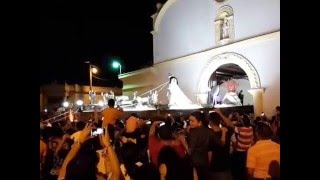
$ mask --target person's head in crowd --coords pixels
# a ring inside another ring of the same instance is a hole
[[[179,135],[184,133],[184,122],[181,121],[179,116],[175,116],[170,114],[170,116],[168,115],[166,116],[166,120],[163,122],[166,123],[162,126],[166,126],[164,128],[160,127],[159,127],[161,124],[158,125],[158,128],[164,137],[168,137],[167,140],[172,140],[176,139]],[[169,139],[169,134],[171,134],[170,138]]]
[[[166,169],[166,174],[165,176],[166,180],[174,180],[178,179],[189,180],[193,180],[193,169],[191,165],[192,164],[185,161],[187,160],[182,159],[178,154],[173,148],[169,146],[164,146],[160,151],[158,158],[158,162],[161,170],[161,166],[165,165]]]
[[[45,140],[48,144],[48,148],[51,150],[55,151],[56,147],[57,147],[59,142],[62,138],[64,134],[63,130],[58,126],[54,126],[50,127],[46,127],[43,131],[43,140]]]
[[[166,118],[166,122],[172,126],[175,122],[174,116],[173,115],[169,113],[170,114],[167,114]]]
[[[139,119],[141,117],[136,113],[131,113],[131,117],[132,116]]]
[[[52,132],[51,134],[52,130],[52,127],[44,127],[40,132],[42,138],[46,143],[48,141],[51,136]]]
[[[139,160],[139,149],[138,145],[132,142],[127,142],[129,143],[126,143],[121,147],[120,154],[122,161],[126,170],[126,172],[130,177],[130,179],[145,180],[159,180],[159,172],[156,167],[152,166],[153,165],[149,163],[145,164],[142,164]]]
[[[78,121],[76,124],[76,129],[77,131],[81,131],[85,128],[86,124],[84,121]]]
[[[156,129],[156,133],[161,140],[166,141],[175,139],[173,137],[173,132],[171,128],[170,123],[168,123],[164,121],[162,123],[158,124]]]
[[[219,127],[220,123],[221,125],[222,123],[223,122],[221,117],[218,113],[214,112],[211,112],[209,115],[209,122],[211,127],[212,127],[214,126]]]
[[[115,104],[115,100],[113,99],[109,99],[108,102],[108,107],[110,108],[114,108]]]
[[[195,128],[202,127],[200,126],[206,127],[208,126],[208,122],[206,122],[206,121],[204,113],[201,113],[200,111],[196,111],[192,113],[191,113],[189,117],[190,123],[190,128]]]
[[[276,125],[279,126],[280,118],[280,106],[277,106],[276,109],[276,115],[274,116],[272,116],[272,122],[276,122]]]
[[[76,132],[73,128],[69,128],[65,130],[65,133],[69,135],[71,135]]]
[[[236,112],[232,112],[231,115],[231,121],[239,121],[238,115],[240,115]]]
[[[184,124],[183,119],[182,121],[180,116],[175,116],[173,117],[174,119],[173,129],[180,128],[178,129],[183,129]]]
[[[67,155],[71,149],[72,145],[73,145],[74,141],[70,139],[66,139],[62,147],[59,151],[58,154],[59,158],[64,159]]]
[[[276,115],[280,115],[280,106],[277,106],[276,109]]]
[[[186,136],[185,135],[185,130],[182,128],[176,128],[174,129],[173,130],[173,138],[177,140],[179,140],[179,136],[182,135]]]
[[[125,122],[125,124],[126,132],[130,133],[135,131],[138,127],[138,118],[137,118],[133,116],[129,117]]]
[[[255,129],[255,133],[258,140],[267,140],[272,138],[273,134],[273,132],[269,123],[264,122],[260,122],[258,123],[257,124]]]
[[[160,140],[171,140],[173,139],[172,134],[170,123],[167,123],[166,121],[166,117],[162,116],[156,116],[152,117],[152,119],[153,122],[160,121],[161,123],[156,125],[155,134]]]
[[[267,119],[266,115],[262,115],[264,116],[261,116],[261,120],[267,122],[268,121],[268,117]]]
[[[123,119],[117,119],[115,123],[115,128],[118,129],[124,129],[125,127],[125,120]]]
[[[90,179],[95,180],[96,178],[97,169],[97,165],[99,161],[99,157],[97,155],[96,150],[102,148],[99,141],[99,137],[93,137],[95,138],[90,138],[83,143],[80,148],[79,151],[75,157],[68,163],[66,173],[65,179],[68,180],[85,180]]]
[[[66,131],[73,128],[70,122],[71,121],[65,120],[61,120],[63,121],[59,121],[58,123],[63,130]]]
[[[149,124],[144,123],[148,121],[151,119],[145,118],[138,118],[138,128],[144,127],[144,125],[151,125]],[[145,119],[146,119],[146,120],[145,121]]]
[[[258,115],[255,119],[255,122],[261,122],[262,120],[263,119],[259,116]]]
[[[67,121],[66,120],[62,120],[58,122],[58,123],[63,130],[66,126],[67,128]]]
[[[61,127],[57,126],[52,126],[50,129],[50,138],[53,139],[58,138],[62,138],[62,137],[64,134],[63,129]]]
[[[249,116],[245,114],[244,113],[242,120],[241,119],[242,123],[242,126],[246,127],[250,127],[251,126],[251,122]]]

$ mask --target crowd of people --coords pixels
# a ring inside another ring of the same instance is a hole
[[[232,113],[228,115],[223,114],[218,108],[207,114],[196,110],[187,117],[170,114],[165,116],[143,117],[133,114],[129,117],[124,117],[121,109],[114,107],[114,99],[109,99],[108,107],[101,112],[102,118],[96,117],[86,122],[82,121],[72,122],[65,120],[53,123],[49,126],[41,126],[40,135],[40,178],[44,180],[56,179],[61,180],[121,180],[176,180],[180,179],[187,180],[219,180],[280,179],[280,107],[276,108],[277,113],[270,119],[264,116],[251,119],[247,114]]]

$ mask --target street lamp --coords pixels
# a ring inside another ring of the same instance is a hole
[[[98,104],[101,108],[102,107],[104,106],[104,102],[103,101],[99,101]]]
[[[89,71],[90,85],[90,91],[92,91],[92,77],[93,75],[91,74],[96,74],[98,72],[97,68],[92,65],[91,62],[87,61],[88,62],[84,62],[89,64]]]
[[[81,100],[77,100],[76,103],[78,106],[82,106],[83,105],[83,101]]]
[[[65,101],[64,103],[63,101],[63,107],[68,108],[69,106],[69,102]]]
[[[119,62],[115,61],[112,63],[113,68],[118,68],[119,66],[120,72],[121,75],[121,64]]]
[[[98,72],[97,68],[93,67],[92,68],[92,73],[95,74]]]

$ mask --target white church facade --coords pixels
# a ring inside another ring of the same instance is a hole
[[[213,73],[220,67],[227,64],[234,64],[241,68],[248,77],[245,79],[235,79],[239,84],[239,88],[243,90],[244,98],[244,105],[253,105],[256,116],[264,111],[267,116],[273,115],[275,107],[280,105],[280,0],[175,0],[168,0],[165,4],[157,4],[158,10],[152,17],[154,21],[153,26],[153,47],[154,65],[151,67],[119,75],[119,78],[124,82],[123,91],[124,95],[132,96],[133,92],[137,91],[141,94],[159,86],[168,80],[168,73],[170,73],[178,79],[180,88],[193,103],[203,104],[206,100],[208,91],[208,84]],[[166,90],[162,90],[159,94],[159,103],[164,104],[168,103]]]

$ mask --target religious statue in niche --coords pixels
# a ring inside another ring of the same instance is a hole
[[[228,39],[229,37],[229,29],[230,25],[229,27],[229,22],[227,18],[227,16],[225,16],[222,23],[221,28],[221,33],[222,31],[221,37],[222,35],[221,39]]]
[[[156,5],[156,11],[152,16],[153,20],[153,24],[154,24],[157,17],[163,5],[162,3],[158,2]]]
[[[159,13],[163,5],[161,4],[163,3],[158,2],[156,5],[156,9],[157,9],[156,13]]]

